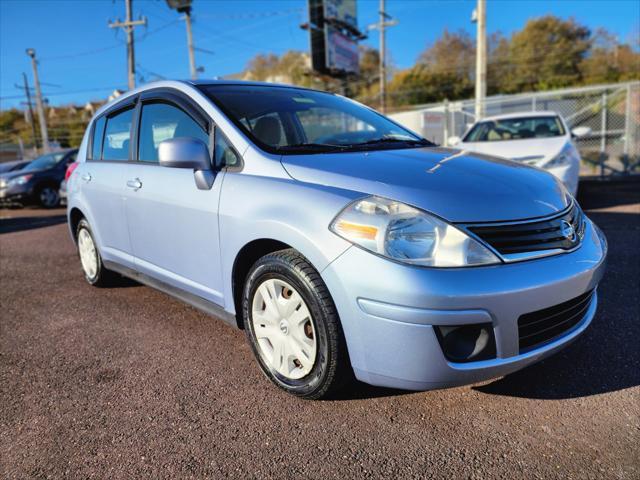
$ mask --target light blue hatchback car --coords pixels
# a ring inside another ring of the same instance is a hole
[[[300,397],[321,399],[354,377],[369,384],[415,390],[453,386],[505,375],[555,353],[583,332],[594,317],[607,248],[603,234],[583,213],[575,200],[551,174],[521,164],[434,145],[369,108],[341,96],[297,87],[227,81],[189,82],[162,81],[133,90],[101,109],[91,121],[79,150],[79,164],[68,181],[68,221],[86,279],[91,285],[104,286],[124,275],[157,288],[244,329],[262,371],[278,386]]]

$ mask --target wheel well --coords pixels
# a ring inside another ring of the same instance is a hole
[[[81,211],[77,208],[74,207],[70,212],[69,216],[70,226],[73,238],[75,239],[75,237],[78,225],[80,221],[80,220],[84,218],[84,216]]]
[[[290,246],[282,242],[271,239],[259,239],[251,242],[244,246],[239,252],[235,259],[232,274],[232,288],[236,313],[236,320],[237,324],[240,329],[244,328],[242,317],[242,297],[245,280],[251,268],[255,262],[263,256],[273,252],[290,248]]]

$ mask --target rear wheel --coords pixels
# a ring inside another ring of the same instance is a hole
[[[249,273],[244,289],[243,302],[243,312],[245,331],[259,365],[268,378],[279,387],[290,393],[304,398],[319,399],[335,393],[349,377],[350,369],[345,342],[337,312],[327,289],[319,275],[303,256],[292,248],[266,255],[256,262]]]
[[[97,287],[110,286],[119,278],[116,273],[105,268],[93,236],[90,226],[86,220],[82,219],[78,224],[76,232],[76,241],[82,268],[85,278],[89,284]]]
[[[50,186],[44,186],[39,189],[37,197],[40,205],[45,208],[54,208],[59,205],[60,201],[58,190]]]

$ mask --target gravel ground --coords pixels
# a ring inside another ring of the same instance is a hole
[[[603,228],[610,241],[610,264],[600,290],[601,307],[593,324],[579,340],[554,357],[508,377],[472,386],[413,394],[356,384],[340,398],[329,401],[300,401],[283,393],[262,378],[243,334],[159,292],[131,282],[119,288],[97,289],[85,285],[62,211],[0,210],[0,478],[134,478],[138,477],[335,478],[372,477],[403,478],[640,478],[640,222],[640,183],[582,187],[581,201],[590,216]]]

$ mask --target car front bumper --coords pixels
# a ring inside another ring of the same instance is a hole
[[[607,247],[603,234],[588,220],[584,238],[580,247],[573,252],[527,261],[492,266],[449,269],[420,268],[401,264],[376,256],[357,247],[351,247],[322,271],[322,276],[333,298],[340,316],[354,372],[359,380],[375,385],[413,390],[425,390],[472,383],[508,374],[545,358],[568,344],[585,330],[595,315],[598,300],[596,294],[580,322],[563,335],[539,347],[521,354],[519,350],[518,319],[521,315],[558,305],[596,288],[604,272]],[[436,335],[435,325],[463,325],[489,322],[493,328],[496,345],[496,359],[454,364],[446,359]]]
[[[0,188],[0,205],[8,205],[30,203],[34,198],[32,185],[26,184]]]

